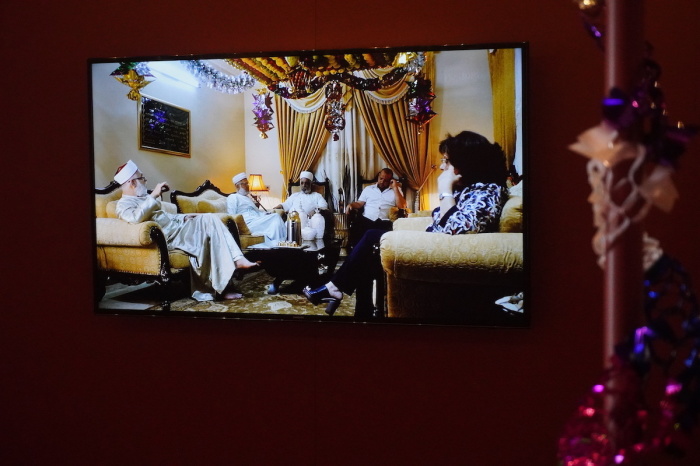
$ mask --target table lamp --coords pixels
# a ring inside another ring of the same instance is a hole
[[[261,205],[260,200],[262,193],[270,191],[269,190],[264,183],[264,182],[261,174],[250,174],[248,177],[249,191],[258,206],[263,208],[263,210],[267,210]]]

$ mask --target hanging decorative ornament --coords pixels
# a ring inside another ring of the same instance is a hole
[[[624,232],[631,224],[642,222],[652,205],[666,212],[670,212],[679,195],[671,179],[672,171],[671,166],[655,164],[652,168],[644,167],[648,154],[642,144],[633,144],[619,139],[617,131],[605,122],[580,134],[577,142],[571,145],[570,149],[588,158],[588,176],[592,192],[588,200],[593,205],[594,223],[597,229],[592,241],[593,249],[598,257],[598,263],[601,268],[605,266],[605,259],[608,249]],[[632,161],[628,177],[613,183],[612,168],[624,160]],[[614,202],[616,192],[627,192],[622,201]]]
[[[424,52],[398,52],[394,60],[393,65],[396,68],[403,68],[407,73],[416,74],[420,73],[421,69],[425,64],[425,56]]]
[[[602,40],[604,33],[605,0],[574,0],[578,7],[582,18],[585,29],[601,49],[603,48],[603,44]]]
[[[131,88],[131,89],[127,96],[130,100],[137,101],[140,99],[140,90],[144,87],[152,82],[152,80],[146,80],[147,77],[154,78],[145,62],[120,62],[120,66],[114,71],[111,74],[115,79]]]
[[[569,466],[591,466],[660,464],[653,459],[664,456],[683,457],[700,419],[700,327],[700,311],[687,274],[677,261],[665,255],[656,241],[644,238],[644,308],[646,324],[629,333],[626,339],[615,346],[612,364],[584,398],[565,428],[559,442],[558,463]],[[592,243],[602,268],[607,249],[630,224],[641,221],[651,206],[670,211],[678,195],[670,177],[690,138],[699,128],[669,123],[664,98],[658,83],[661,72],[659,65],[646,57],[640,65],[640,82],[628,93],[614,87],[603,101],[603,122],[580,135],[571,149],[588,158],[589,181],[593,190],[589,200],[592,204],[597,232]],[[603,49],[605,0],[576,0],[587,30]],[[612,169],[617,166],[629,169],[625,177],[613,177]],[[625,135],[638,131],[637,142],[628,141]],[[665,377],[657,381],[657,375]]]
[[[325,90],[326,94],[325,113],[326,111],[325,127],[333,136],[333,141],[339,140],[339,135],[337,134],[345,128],[345,120],[344,116],[345,106],[342,101],[342,86],[339,81],[333,80],[328,83]]]
[[[255,85],[255,79],[246,72],[236,76],[229,76],[215,69],[211,66],[200,60],[188,60],[182,62],[191,73],[203,84],[212,89],[222,93],[235,94],[241,93],[251,88]]]
[[[435,99],[435,95],[432,91],[432,84],[429,79],[425,79],[421,73],[415,77],[412,81],[408,82],[409,89],[406,95],[406,99],[408,106],[408,115],[407,120],[417,125],[419,134],[423,132],[424,128],[437,114],[431,108],[431,102]]]
[[[648,456],[681,458],[690,446],[693,430],[697,428],[700,412],[700,340],[700,315],[697,298],[692,289],[689,275],[678,261],[660,251],[653,239],[645,238],[645,255],[656,258],[645,265],[646,270],[644,280],[646,325],[637,328],[629,334],[626,340],[618,344],[611,365],[583,398],[567,423],[559,440],[558,456],[559,464],[575,466],[594,466],[656,464]],[[646,385],[652,377],[652,366],[660,366],[664,376],[658,380],[661,392],[657,404],[648,399],[649,390]]]
[[[356,76],[350,72],[337,70],[323,72],[317,71],[315,76],[308,73],[308,77],[301,73],[293,74],[295,81],[304,87],[298,88],[294,83],[290,76],[289,82],[279,81],[268,85],[268,89],[281,97],[288,99],[295,99],[307,97],[320,89],[328,82],[335,81],[346,85],[352,88],[364,91],[375,91],[389,87],[395,84],[402,79],[408,73],[407,68],[395,68],[383,76],[378,78],[363,78]]]
[[[308,93],[311,89],[310,82],[312,77],[308,70],[300,66],[293,69],[288,75],[289,80],[292,87],[292,93],[295,95],[302,95]]]
[[[266,133],[274,128],[272,121],[272,116],[274,112],[272,109],[272,96],[265,88],[257,90],[257,94],[253,94],[253,104],[254,124],[260,132],[260,136],[263,140],[268,138]]]

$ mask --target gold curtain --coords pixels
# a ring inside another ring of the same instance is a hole
[[[301,113],[294,109],[282,98],[275,95],[275,106],[277,110],[277,116],[279,136],[280,161],[282,170],[283,180],[282,199],[287,198],[288,180],[297,181],[300,173],[311,168],[316,162],[329,135],[324,126],[325,113],[322,105],[311,112]],[[312,102],[317,102],[318,96],[309,99],[310,107]],[[295,102],[297,106],[301,103]]]
[[[414,190],[420,187],[431,171],[427,148],[430,126],[426,125],[422,134],[418,134],[418,127],[413,123],[407,121],[408,111],[405,99],[395,99],[401,94],[405,94],[407,86],[403,80],[399,85],[378,92],[376,96],[370,92],[353,90],[354,100],[372,139],[382,156],[393,170],[406,176],[409,187]],[[434,82],[434,69],[432,53],[426,56],[426,63],[423,69],[425,77]],[[380,103],[384,100],[392,103]]]
[[[517,134],[515,108],[515,49],[496,49],[488,53],[489,65],[493,98],[494,140],[501,146],[505,153],[508,167],[512,165],[515,155]]]

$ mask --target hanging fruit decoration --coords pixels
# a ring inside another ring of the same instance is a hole
[[[153,78],[147,65],[142,62],[120,62],[120,66],[116,70],[111,73],[118,81],[130,87],[131,89],[127,96],[130,100],[137,101],[140,99],[140,90],[153,81],[146,80],[147,76]]]
[[[345,125],[344,113],[345,105],[342,101],[342,86],[339,81],[333,80],[328,83],[325,90],[327,101],[326,99],[325,108],[326,115],[325,122],[325,129],[329,131],[333,136],[333,141],[338,141],[339,138],[338,133],[344,129]]]
[[[260,136],[263,140],[268,138],[266,133],[274,128],[272,121],[272,116],[274,112],[272,109],[272,95],[264,88],[262,89],[258,89],[257,94],[253,95],[254,103],[253,101],[254,124],[260,132]]]
[[[429,123],[437,114],[431,108],[431,102],[435,99],[435,95],[432,91],[432,84],[430,80],[423,77],[421,73],[408,83],[409,88],[406,97],[408,105],[408,115],[407,120],[417,125],[419,134],[423,132],[425,125]]]

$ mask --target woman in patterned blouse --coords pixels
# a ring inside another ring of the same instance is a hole
[[[501,147],[496,143],[492,144],[484,137],[474,132],[464,131],[456,136],[449,136],[440,143],[439,150],[443,155],[440,167],[442,171],[437,181],[440,202],[440,206],[432,212],[433,222],[426,231],[453,234],[489,232],[497,231],[501,210],[507,198],[505,157]]]
[[[440,204],[432,213],[432,223],[426,231],[453,235],[497,231],[501,210],[507,198],[505,156],[498,143],[491,143],[482,135],[465,130],[456,136],[449,136],[440,143],[439,150],[442,156],[440,167],[442,171],[437,180]],[[327,303],[326,313],[333,315],[343,297],[343,292],[349,295],[358,291],[355,313],[355,317],[373,317],[374,306],[371,299],[371,284],[373,277],[381,267],[379,255],[374,252],[385,230],[368,230],[349,256],[327,284],[314,290],[306,287],[303,292],[313,304]]]

